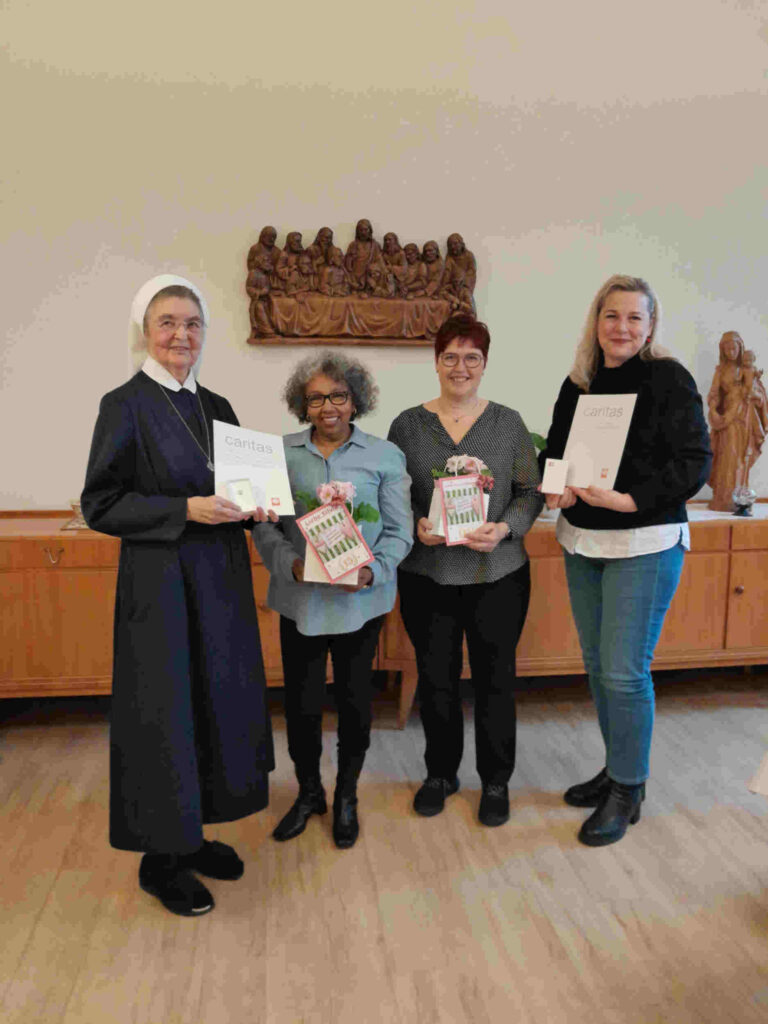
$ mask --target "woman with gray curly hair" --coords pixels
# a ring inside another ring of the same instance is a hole
[[[299,423],[309,423],[310,419],[306,403],[306,386],[308,381],[318,374],[329,376],[339,383],[343,382],[352,400],[353,410],[350,421],[373,410],[377,404],[378,390],[368,370],[360,363],[343,355],[325,351],[314,357],[307,357],[298,364],[289,378],[283,390],[283,397],[290,412],[294,414]]]
[[[375,407],[378,390],[369,373],[358,361],[327,351],[300,361],[282,392],[288,408],[307,429],[284,437],[286,460],[297,516],[307,512],[307,497],[316,495],[320,487],[336,480],[354,485],[354,507],[369,506],[368,520],[357,523],[375,559],[359,570],[356,584],[308,582],[304,580],[305,541],[293,517],[283,517],[279,524],[259,524],[253,531],[254,541],[271,575],[266,603],[279,614],[289,751],[300,787],[297,799],[273,831],[274,838],[283,842],[302,833],[311,815],[326,813],[326,800],[320,774],[323,708],[327,657],[331,654],[334,676],[334,695],[338,711],[338,771],[333,807],[333,838],[339,848],[350,848],[358,838],[357,783],[370,740],[372,685],[372,664],[384,616],[395,606],[396,569],[413,544],[409,478],[403,454],[394,444],[362,432],[354,421]]]

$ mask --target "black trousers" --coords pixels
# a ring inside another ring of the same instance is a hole
[[[515,651],[527,614],[530,591],[530,568],[529,563],[492,584],[440,585],[418,574],[399,571],[400,606],[403,621],[417,656],[420,713],[426,740],[425,760],[428,775],[452,779],[457,773],[463,755],[464,729],[460,685],[462,661],[462,637],[466,634],[475,700],[475,738],[477,771],[484,784],[507,784],[515,767],[516,717],[514,693]]]
[[[372,667],[384,615],[366,622],[359,630],[350,633],[307,636],[300,633],[291,619],[281,616],[280,631],[284,680],[288,749],[299,779],[318,774],[322,749],[322,713],[325,696],[326,663],[329,650],[332,659],[334,683],[333,691],[338,714],[338,759],[340,769],[352,759],[362,759],[369,746],[372,715]]]

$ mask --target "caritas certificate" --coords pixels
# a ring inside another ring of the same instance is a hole
[[[312,551],[320,564],[325,582],[332,583],[374,561],[374,557],[346,507],[342,504],[326,504],[295,520],[307,543],[307,553]],[[350,578],[350,583],[357,581]]]
[[[473,531],[486,521],[486,510],[478,475],[472,474],[438,478],[436,482],[441,492],[443,508],[443,530],[447,547],[466,543],[465,534]]]
[[[273,511],[280,516],[294,514],[294,508],[287,470],[282,437],[228,424],[214,419],[215,494],[235,502],[244,511],[252,511],[258,507]]]
[[[592,485],[602,488],[613,489],[623,453],[637,396],[633,394],[612,395],[581,395],[578,399],[563,457],[568,466],[566,481],[567,486],[586,487]]]

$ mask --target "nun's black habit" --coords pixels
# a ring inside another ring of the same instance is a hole
[[[203,845],[202,824],[234,820],[264,808],[268,801],[268,772],[274,767],[270,726],[265,703],[265,682],[248,553],[242,524],[204,525],[186,521],[187,498],[214,493],[214,478],[205,457],[176,412],[178,408],[199,438],[206,441],[197,398],[188,391],[171,392],[140,371],[130,381],[103,397],[93,439],[82,500],[82,510],[90,528],[122,538],[115,610],[111,753],[110,841],[116,848],[155,853],[191,853]],[[197,385],[211,440],[213,419],[238,424],[227,400]]]

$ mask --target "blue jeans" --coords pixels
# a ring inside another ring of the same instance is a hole
[[[675,547],[656,553],[627,558],[601,559],[563,552],[572,610],[606,749],[606,768],[610,778],[623,784],[636,785],[647,779],[654,717],[654,691],[650,667],[666,613],[676,590],[682,570],[684,548],[678,543]]]

